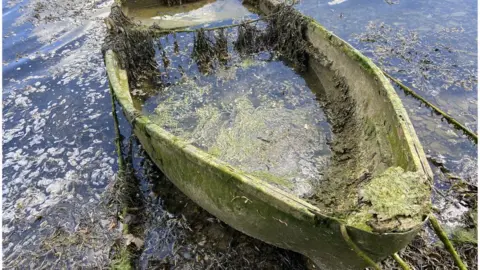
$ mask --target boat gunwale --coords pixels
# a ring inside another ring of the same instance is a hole
[[[347,52],[352,60],[354,60],[359,63],[360,67],[367,71],[372,73],[374,80],[380,80],[380,84],[383,85],[389,101],[395,111],[395,116],[402,129],[408,131],[404,133],[407,141],[407,145],[411,148],[408,150],[412,153],[412,157],[418,172],[421,171],[432,184],[433,178],[433,173],[427,161],[424,152],[414,128],[400,98],[390,82],[379,67],[369,58],[364,55],[350,44],[325,28],[319,23],[312,18],[304,15],[308,19],[310,24],[312,24],[325,35],[330,44],[343,46],[342,50]],[[336,44],[334,42],[340,43]],[[421,150],[417,147],[419,146]]]

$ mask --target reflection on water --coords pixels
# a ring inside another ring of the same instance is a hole
[[[102,194],[115,176],[117,169],[113,140],[110,97],[100,48],[105,32],[102,19],[107,15],[112,1],[17,0],[4,2],[3,9],[3,147],[3,228],[3,256],[5,268],[33,266],[48,268],[84,267],[97,268],[109,266],[109,250],[121,236],[121,230],[107,208],[101,205]],[[415,85],[427,98],[473,129],[477,130],[477,92],[464,90],[463,86],[442,88],[452,77],[442,77],[438,72],[426,79],[419,78],[420,72],[403,73],[398,70],[399,63],[407,71],[417,69],[417,62],[406,62],[399,59],[383,63],[379,53],[386,47],[373,43],[369,47],[355,36],[367,31],[368,21],[383,22],[394,30],[401,29],[418,32],[414,50],[438,48],[443,51],[431,59],[433,68],[440,64],[454,71],[453,79],[459,82],[477,71],[476,26],[477,1],[424,1],[402,0],[393,6],[381,1],[325,1],[303,0],[298,5],[298,9],[317,20],[364,52],[396,76],[411,84],[417,80],[423,83]],[[198,230],[203,234],[198,237],[183,238],[182,253],[175,253],[190,265],[202,258],[204,269],[216,262],[247,268],[257,266],[297,269],[305,268],[297,256],[261,243],[226,227],[197,207],[188,207],[194,203],[171,195],[168,182],[158,180],[159,188],[154,190],[152,208],[162,213],[153,212],[147,227],[144,258],[168,248],[156,240],[174,225],[187,232]],[[410,98],[400,93],[426,152],[462,178],[476,185],[477,149],[459,133]],[[460,216],[467,207],[460,208],[435,195],[436,206],[448,209],[441,216],[450,227],[461,223]],[[136,167],[146,198],[152,191],[150,178],[143,175],[149,161],[139,154]],[[439,169],[435,169],[437,186],[446,190],[451,186]],[[224,1],[211,2],[200,2],[208,14]],[[122,134],[129,135],[129,124],[121,117],[120,122]],[[222,239],[226,240],[203,243],[203,239]],[[455,68],[444,63],[463,63]],[[183,214],[190,228],[183,226]],[[391,43],[394,48],[406,45]],[[153,168],[151,174],[160,175]],[[193,249],[201,250],[193,256]],[[214,245],[223,246],[217,250]]]

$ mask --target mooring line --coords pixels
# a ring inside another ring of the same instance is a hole
[[[121,136],[119,128],[118,117],[117,119],[115,100],[115,95],[112,87],[109,82],[110,93],[111,95],[112,110],[112,114],[114,122],[115,138],[115,146],[118,157],[118,159],[119,173],[124,174],[125,172],[125,160],[124,160],[121,148]]]
[[[398,254],[399,253],[394,253],[392,256],[394,259],[400,266],[403,270],[409,270],[413,269],[408,265],[408,263],[403,260]]]
[[[377,263],[376,263],[366,254],[355,244],[348,234],[348,232],[345,225],[343,224],[342,223],[340,227],[341,233],[345,241],[356,254],[365,261],[368,265],[376,270],[381,270]]]
[[[430,214],[429,219],[430,223],[432,226],[435,232],[440,239],[443,243],[448,252],[452,255],[453,258],[455,263],[460,270],[467,270],[466,266],[458,254],[453,246],[444,230],[443,230],[435,216],[432,214]]]
[[[394,77],[387,73],[388,72],[383,71],[384,75],[394,82],[396,84],[403,90],[408,94],[413,96],[415,98],[420,101],[445,118],[447,122],[454,126],[456,128],[462,130],[464,134],[474,141],[476,145],[478,142],[478,135],[463,125],[451,116],[446,113],[442,110],[428,101],[420,95]]]

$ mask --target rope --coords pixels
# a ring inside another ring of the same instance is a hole
[[[411,270],[411,268],[408,264],[408,263],[403,260],[397,253],[394,253],[392,256],[394,259],[400,266],[403,270]]]
[[[452,256],[456,265],[458,266],[460,270],[467,270],[467,268],[453,246],[444,230],[443,230],[435,216],[432,213],[429,217],[430,222],[435,232],[442,242],[447,250]]]
[[[346,242],[353,251],[368,264],[368,265],[376,270],[381,270],[381,268],[366,254],[355,244],[349,236],[345,225],[341,224],[340,230],[343,237]]]
[[[446,119],[448,123],[452,124],[455,128],[462,130],[464,134],[468,136],[471,139],[477,144],[478,139],[478,135],[460,123],[452,117],[431,103],[411,89],[395,78],[389,74],[387,72],[383,71],[384,75],[390,79],[394,82],[403,90],[408,94],[412,95],[413,97],[422,102],[433,110],[437,113],[441,115]]]
[[[111,85],[109,84],[112,106],[112,114],[114,122],[115,138],[115,146],[118,157],[119,174],[120,173],[121,174],[125,173],[125,167],[126,169],[125,161],[122,154],[121,145],[121,136],[119,128],[118,117],[117,119],[115,100],[114,93]]]

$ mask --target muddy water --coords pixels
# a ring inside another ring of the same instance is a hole
[[[98,206],[101,195],[115,174],[116,168],[113,152],[111,118],[109,114],[107,82],[102,64],[102,57],[98,49],[103,39],[104,31],[101,21],[109,12],[109,2],[83,2],[14,1],[3,4],[3,183],[2,187],[3,201],[3,261],[6,268],[35,266],[49,268],[56,262],[59,268],[67,265],[100,265],[108,263],[108,253],[106,249],[118,232],[105,233],[109,220],[105,210]],[[60,243],[71,243],[70,254]],[[90,245],[81,247],[80,243],[89,241]]]
[[[100,268],[111,264],[111,248],[122,238],[120,222],[112,218],[116,212],[101,202],[118,169],[113,141],[114,136],[109,93],[100,49],[105,30],[102,20],[108,13],[111,1],[74,1],[14,0],[3,3],[3,182],[2,186],[3,256],[5,268],[74,268],[78,266]],[[315,1],[305,0],[298,5],[298,9],[316,19],[363,51],[390,72],[416,87],[425,96],[473,129],[477,130],[477,105],[476,80],[477,69],[476,56],[476,1],[397,1],[393,6],[381,1]],[[304,269],[305,265],[298,255],[279,250],[236,232],[195,206],[168,182],[143,154],[140,147],[134,144],[134,167],[140,183],[139,199],[145,200],[145,244],[138,263],[144,267],[176,265],[188,268],[219,268]],[[476,186],[477,151],[475,146],[439,118],[433,116],[416,101],[399,93],[408,110],[427,153],[453,172]],[[461,215],[470,208],[452,195],[448,201],[435,193],[434,200],[448,229],[462,225]],[[384,34],[388,41],[362,42],[358,35],[379,32],[370,21],[378,24],[382,22],[393,29]],[[446,192],[452,183],[433,165],[436,186]],[[404,59],[408,49],[426,54],[428,58]],[[131,134],[128,125],[119,111],[122,134],[127,137]],[[406,41],[396,34],[411,31]],[[392,55],[392,48],[404,48]]]

